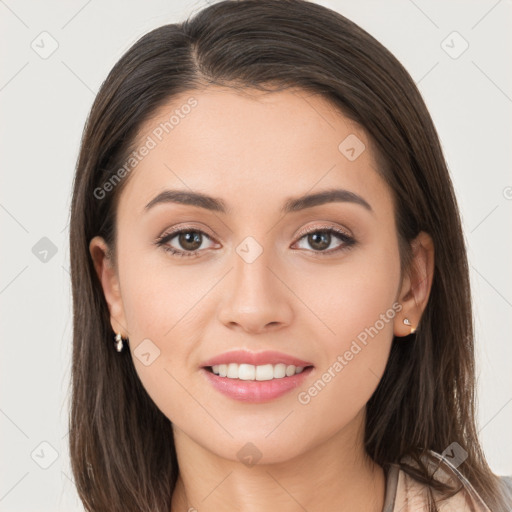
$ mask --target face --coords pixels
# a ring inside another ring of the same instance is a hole
[[[94,239],[90,245],[109,305],[113,330],[127,336],[135,368],[148,394],[178,430],[206,450],[232,460],[240,459],[240,447],[256,446],[262,463],[289,460],[339,433],[353,439],[360,434],[366,405],[384,371],[394,334],[404,336],[411,330],[402,324],[406,307],[414,326],[417,319],[411,305],[417,302],[408,294],[409,278],[402,280],[391,191],[378,173],[374,150],[365,132],[320,97],[297,91],[266,93],[212,87],[176,97],[141,128],[136,147],[150,147],[129,177],[118,204],[116,263],[112,268],[100,255],[105,247],[101,239]],[[164,191],[199,193],[212,198],[191,204]],[[330,190],[343,190],[325,200],[296,200]]]

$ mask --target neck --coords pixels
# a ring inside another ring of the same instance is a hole
[[[197,444],[178,428],[174,427],[174,435],[180,473],[172,498],[171,512],[184,512],[197,510],[203,512],[254,512],[264,510],[278,510],[282,512],[318,512],[328,510],[343,512],[362,510],[370,512],[382,512],[385,492],[385,476],[382,468],[369,458],[365,451],[361,433],[363,428],[355,429],[351,426],[337,433],[317,446],[289,460],[271,464],[257,464],[249,466],[237,460],[231,460],[221,457]]]

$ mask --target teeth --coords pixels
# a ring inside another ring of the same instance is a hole
[[[301,373],[305,367],[297,367],[293,365],[278,364],[274,365],[269,364],[256,366],[248,364],[229,363],[212,366],[212,370],[216,375],[233,379],[262,381],[288,377]]]

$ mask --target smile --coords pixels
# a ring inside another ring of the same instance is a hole
[[[238,379],[248,381],[267,381],[275,379],[281,379],[286,377],[290,377],[296,374],[300,374],[305,368],[293,365],[279,364],[274,365],[270,364],[260,365],[230,363],[228,364],[221,364],[210,367],[212,372],[216,375],[230,379]]]
[[[314,369],[314,366],[298,367],[291,365],[279,364],[273,365],[269,364],[256,366],[247,364],[230,363],[201,368],[201,373],[210,385],[224,396],[237,401],[248,403],[257,403],[268,402],[284,395],[303,384]]]

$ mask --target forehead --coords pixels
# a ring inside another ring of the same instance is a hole
[[[373,196],[376,201],[390,199],[389,192],[382,193],[384,183],[378,174],[375,155],[371,141],[363,129],[345,116],[325,98],[300,90],[287,90],[276,92],[263,92],[249,89],[240,91],[234,89],[211,86],[203,90],[192,90],[174,97],[156,111],[140,128],[134,150],[145,153],[138,162],[122,195],[140,212],[156,194],[168,188],[199,191],[226,198],[230,207],[248,207],[247,198],[253,198],[252,207],[269,207],[274,197],[281,207],[283,198],[301,195],[311,190],[343,186],[357,193]]]

